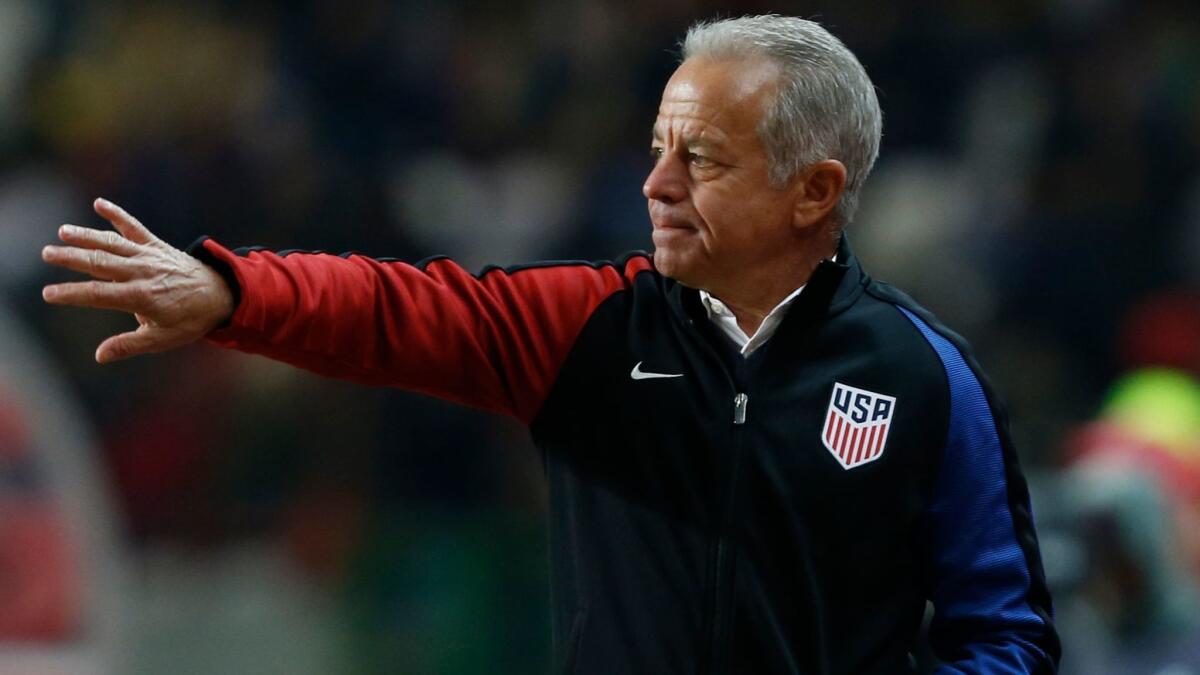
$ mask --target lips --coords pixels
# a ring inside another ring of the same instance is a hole
[[[657,248],[668,248],[683,245],[682,242],[690,241],[694,240],[698,233],[698,229],[688,226],[657,226],[656,224],[651,234],[651,239]]]
[[[674,218],[652,218],[652,223],[655,230],[694,230],[699,229],[685,220]]]
[[[680,218],[660,217],[652,217],[653,229],[651,238],[657,248],[679,246],[679,242],[689,240],[697,235],[700,230],[689,222]]]

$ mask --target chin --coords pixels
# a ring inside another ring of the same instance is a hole
[[[656,270],[663,275],[673,279],[688,286],[692,286],[691,278],[693,274],[692,265],[688,264],[685,256],[681,256],[676,252],[666,250],[662,247],[657,247],[654,252],[653,259]]]

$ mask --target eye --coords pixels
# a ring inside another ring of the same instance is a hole
[[[656,160],[660,158],[664,155],[664,148],[655,146],[650,148],[650,156]]]
[[[703,168],[709,166],[711,162],[708,157],[695,153],[691,153],[689,152],[687,156],[689,163],[699,168]]]

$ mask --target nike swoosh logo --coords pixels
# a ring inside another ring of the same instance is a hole
[[[669,378],[675,378],[682,377],[684,374],[670,374],[641,371],[642,362],[639,361],[633,368],[629,376],[634,380]]]

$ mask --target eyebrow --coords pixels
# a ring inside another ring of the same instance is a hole
[[[718,145],[712,141],[692,136],[694,137],[683,137],[683,146],[691,148],[717,149]],[[652,131],[652,141],[663,142],[663,136],[656,124]]]

